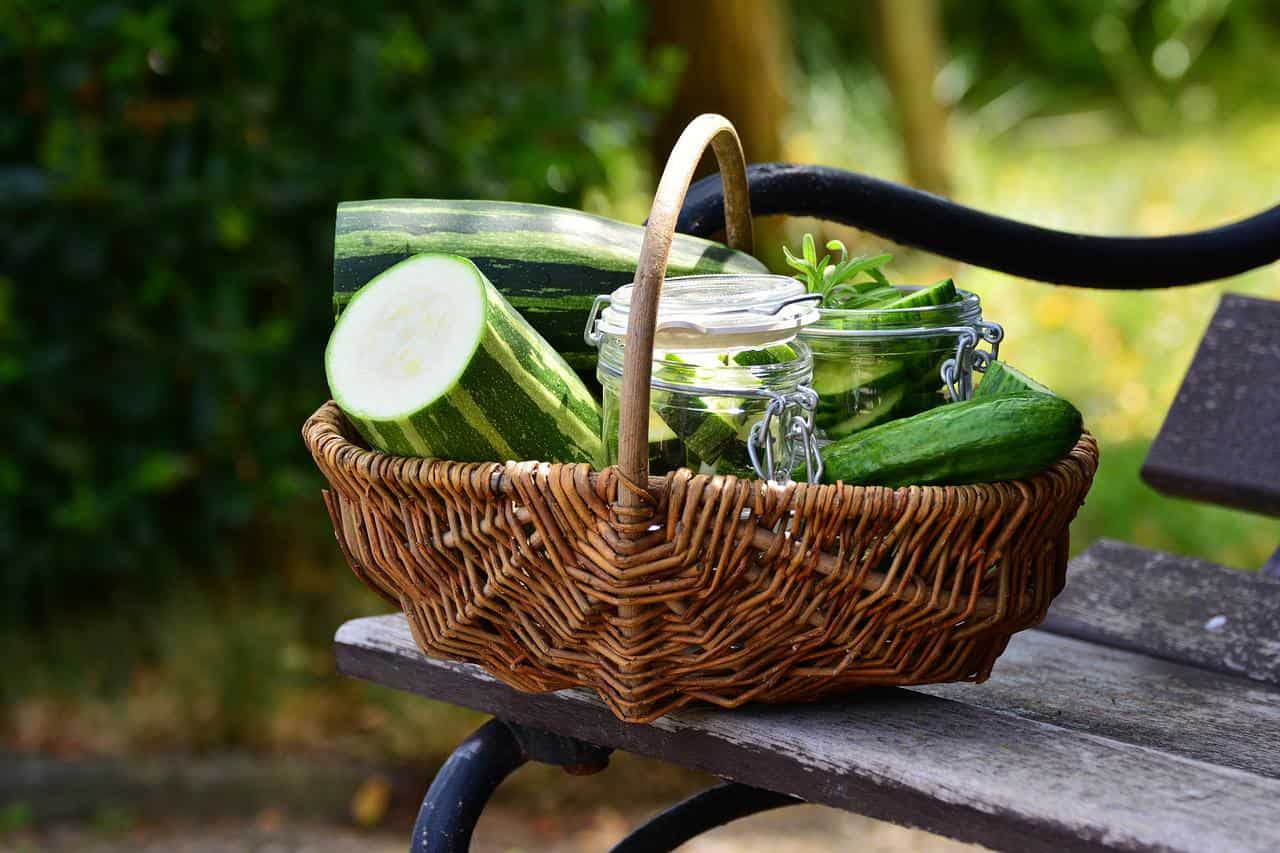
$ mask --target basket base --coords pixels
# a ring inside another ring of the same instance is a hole
[[[537,463],[469,464],[389,457],[352,445],[341,413],[329,403],[306,426],[307,443],[333,489],[326,499],[342,551],[355,574],[406,613],[417,645],[429,655],[480,664],[508,685],[530,693],[589,686],[621,720],[645,723],[694,701],[732,708],[747,702],[807,702],[866,687],[984,680],[1012,634],[1039,623],[1064,583],[1070,522],[1089,488],[1097,463],[1097,446],[1087,433],[1070,455],[1048,471],[1025,481],[956,487],[888,488],[793,484],[783,489],[761,482],[678,471],[650,483],[651,503],[638,509],[617,503],[625,487],[617,470]]]

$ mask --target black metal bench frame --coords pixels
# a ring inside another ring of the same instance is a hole
[[[462,743],[439,770],[424,799],[414,827],[412,851],[468,851],[474,829],[487,802],[502,781],[530,760],[560,767],[572,775],[590,775],[606,769],[612,749],[496,718],[485,723]],[[702,833],[739,818],[788,805],[803,803],[799,798],[733,782],[727,782],[694,795],[649,820],[613,848],[614,853],[645,853],[671,850]]]
[[[851,172],[821,167],[771,163],[748,167],[752,207],[757,215],[784,214],[816,217],[857,227],[902,244],[1024,278],[1084,287],[1131,290],[1187,285],[1232,276],[1280,259],[1280,205],[1230,225],[1191,234],[1154,238],[1086,236],[1046,229],[979,212],[926,193]],[[471,735],[443,765],[429,788],[416,821],[412,845],[413,853],[450,853],[469,849],[472,832],[490,796],[507,776],[530,760],[558,766],[575,775],[603,771],[613,749],[518,722],[494,718]],[[696,795],[649,820],[612,849],[617,853],[667,851],[709,829],[752,814],[804,801],[798,797],[736,782],[727,782]],[[1070,604],[1051,613],[1049,629],[1160,656],[1160,648],[1127,636],[1123,615],[1128,603],[1102,602],[1104,611],[1116,613],[1114,630],[1071,615]],[[711,237],[723,228],[722,192],[718,175],[697,182],[690,190],[677,228],[684,233]],[[1167,423],[1143,472],[1150,483],[1173,494],[1222,500],[1222,493],[1206,496],[1201,486],[1186,487],[1174,464],[1180,451]],[[366,678],[382,664],[375,661],[350,663],[366,652],[357,645],[344,645],[340,635],[338,646],[340,669]],[[1280,512],[1280,482],[1262,483],[1245,508]],[[1276,630],[1275,614],[1255,616],[1261,630]],[[1195,662],[1195,649],[1180,648],[1175,660]],[[1280,672],[1266,659],[1258,665],[1268,678]],[[1216,651],[1198,665],[1221,669]],[[1280,550],[1266,568],[1280,577]],[[1093,840],[1081,840],[1081,849],[1093,849]]]

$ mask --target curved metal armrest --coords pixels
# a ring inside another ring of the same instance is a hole
[[[986,268],[1041,281],[1105,289],[1130,290],[1189,285],[1236,275],[1280,259],[1280,204],[1249,218],[1213,229],[1160,237],[1111,237],[1076,234],[1044,228],[985,213],[909,187],[841,169],[785,163],[764,163],[748,166],[751,206],[756,215],[782,214],[815,217],[857,227],[893,241]],[[718,175],[695,182],[689,191],[676,229],[689,235],[708,236],[723,229],[722,192]]]

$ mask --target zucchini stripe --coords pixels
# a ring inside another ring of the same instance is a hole
[[[432,450],[427,442],[410,419],[406,418],[394,422],[414,456],[432,456]]]
[[[474,430],[478,439],[482,440],[489,450],[488,457],[495,460],[517,459],[520,455],[502,436],[471,394],[458,384],[449,392],[446,398],[466,426]],[[473,367],[477,365],[473,356]],[[474,371],[469,369],[468,373],[473,375]]]
[[[643,227],[569,209],[509,202],[387,199],[343,203],[338,206],[334,248],[334,312],[341,313],[352,293],[389,268],[415,254],[426,252],[453,253],[470,259],[507,299],[511,300],[538,333],[579,370],[589,371],[596,353],[582,341],[582,330],[593,298],[632,281],[643,239]],[[669,275],[767,272],[755,258],[715,242],[676,234],[668,263]]]
[[[531,372],[543,378],[542,382],[529,384],[544,401],[555,400],[556,409],[563,407],[594,436],[597,443],[600,435],[600,410],[594,399],[582,384],[565,381],[571,371],[565,360],[548,347],[541,346],[537,334],[529,324],[507,306],[498,294],[491,287],[495,308],[491,321],[496,334],[485,340],[485,347],[508,374],[516,375],[518,371]],[[526,345],[518,358],[508,341],[521,340]],[[540,407],[545,411],[550,409],[545,405]]]

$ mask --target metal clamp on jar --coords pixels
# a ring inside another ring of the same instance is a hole
[[[710,275],[666,279],[659,302],[652,367],[649,448],[651,473],[661,473],[684,467],[700,473],[729,474],[786,483],[801,465],[812,483],[822,477],[813,421],[819,398],[809,385],[814,370],[810,349],[795,336],[803,327],[818,320],[817,294],[807,294],[802,284],[788,277],[767,275]],[[604,399],[603,441],[609,466],[617,462],[619,401],[632,287],[627,285],[596,299],[589,317],[584,339],[599,350],[597,371]]]

